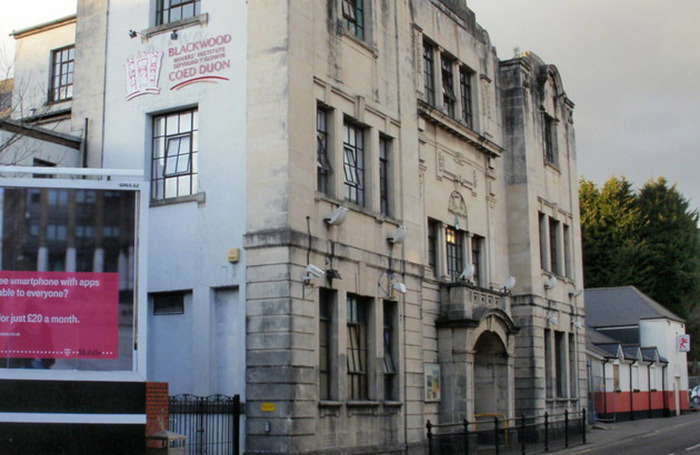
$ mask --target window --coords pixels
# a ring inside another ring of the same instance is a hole
[[[562,398],[567,397],[567,370],[565,342],[566,338],[566,334],[555,330],[555,367],[556,387],[557,397]]]
[[[471,91],[473,72],[465,67],[461,67],[459,76],[460,78],[460,90],[462,114],[462,120],[469,128],[473,127],[472,91]]]
[[[153,126],[153,151],[151,199],[158,200],[194,194],[197,187],[198,129],[198,111],[195,109],[154,117]]]
[[[397,399],[395,391],[396,370],[395,359],[395,352],[394,348],[396,344],[394,340],[395,334],[395,313],[396,303],[392,301],[384,301],[383,310],[384,325],[383,330],[384,360],[384,399],[388,401]]]
[[[389,156],[391,143],[391,139],[383,136],[379,139],[379,179],[380,212],[384,215],[389,215],[390,211],[389,163]]]
[[[317,185],[318,191],[326,194],[330,194],[330,177],[332,172],[332,168],[330,163],[328,151],[328,111],[318,106],[317,111],[316,133],[317,137],[316,145],[317,147]]]
[[[569,383],[570,397],[575,398],[577,397],[577,370],[576,365],[577,367],[576,359],[577,361],[576,349],[575,334],[569,332],[568,337],[568,345],[569,367]]]
[[[434,276],[438,275],[437,265],[438,251],[438,236],[439,222],[434,220],[428,219],[428,265],[432,268]]]
[[[184,314],[184,304],[185,292],[165,292],[163,293],[156,293],[152,294],[153,310],[153,315],[165,315]]]
[[[613,364],[613,391],[620,391],[620,379],[619,368],[619,364]]]
[[[559,222],[550,217],[549,220],[549,244],[550,262],[550,266],[549,270],[554,274],[560,274],[559,239]]]
[[[456,97],[454,91],[454,77],[453,72],[454,60],[448,57],[443,55],[441,61],[443,103],[445,110],[450,117],[455,117],[455,111]]]
[[[545,372],[546,394],[546,398],[553,398],[554,395],[553,390],[553,382],[552,359],[552,347],[551,330],[547,329],[544,329],[544,348]]]
[[[363,39],[365,38],[365,15],[364,0],[342,0],[342,13],[345,26],[347,30],[358,38]]]
[[[156,19],[156,25],[166,24],[188,18],[196,16],[200,14],[201,0],[157,0]]]
[[[52,57],[51,86],[49,96],[49,101],[56,102],[67,100],[73,97],[74,58],[75,47],[73,46],[64,48],[53,51]]]
[[[564,249],[563,251],[564,257],[563,261],[565,270],[564,271],[566,277],[573,278],[573,273],[571,247],[571,237],[569,225],[563,223],[563,233]]]
[[[446,239],[447,267],[447,272],[451,281],[457,281],[464,268],[463,253],[463,244],[462,233],[451,227],[447,227],[445,231]]]
[[[345,137],[344,142],[344,176],[345,198],[349,201],[360,205],[364,205],[364,195],[365,191],[364,176],[364,132],[361,128],[346,123],[344,126]]]
[[[347,325],[348,335],[347,348],[348,398],[351,400],[365,400],[368,398],[367,365],[367,344],[368,336],[367,332],[368,322],[368,312],[369,302],[365,299],[352,295],[347,295]]]
[[[435,83],[434,76],[435,78],[434,55],[434,46],[427,42],[423,42],[423,71],[425,99],[426,102],[431,105],[435,105]]]
[[[330,290],[321,288],[319,291],[319,367],[320,377],[319,379],[320,385],[319,395],[321,400],[329,400],[331,396],[331,341],[332,319],[334,299],[334,292]]]
[[[544,133],[545,163],[554,165],[558,165],[558,160],[556,148],[556,136],[555,119],[544,113]]]
[[[539,232],[540,248],[540,258],[541,268],[545,270],[549,269],[548,253],[547,244],[548,241],[547,232],[546,215],[540,212],[538,215]]]
[[[471,243],[472,253],[472,263],[474,267],[474,272],[473,277],[474,283],[478,286],[482,285],[482,279],[481,275],[482,271],[482,255],[483,239],[482,237],[474,236]]]

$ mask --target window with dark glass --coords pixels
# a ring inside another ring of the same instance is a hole
[[[157,200],[189,195],[196,193],[198,173],[198,111],[194,109],[153,117],[153,153],[151,174],[152,179],[151,198]]]
[[[553,377],[554,373],[552,367],[552,343],[551,330],[548,329],[544,329],[544,343],[545,371],[546,393],[546,398],[553,398],[554,396]]]
[[[438,273],[437,269],[438,241],[438,236],[439,222],[434,220],[428,219],[428,263],[436,277]]]
[[[540,258],[541,268],[545,270],[549,270],[550,265],[548,259],[548,247],[547,224],[547,216],[539,211],[538,215],[538,219],[540,247]]]
[[[368,325],[368,311],[369,303],[366,299],[353,295],[347,295],[347,328],[348,332],[347,353],[348,397],[351,400],[366,400],[368,397],[368,384],[367,380],[368,370],[368,361],[367,357],[368,353],[367,345],[368,337],[367,331]]]
[[[389,163],[389,158],[391,139],[386,137],[380,137],[379,142],[379,179],[380,212],[384,215],[389,215],[390,210]]]
[[[330,162],[328,150],[328,111],[318,106],[317,110],[316,123],[317,128],[316,133],[317,139],[316,143],[317,153],[317,185],[318,191],[326,194],[330,194],[330,177],[332,172],[332,168]]]
[[[334,291],[322,288],[319,291],[319,370],[320,374],[319,395],[321,400],[329,400],[331,396],[331,338],[332,318],[334,298]]]
[[[395,343],[394,339],[395,335],[395,313],[396,303],[392,301],[384,301],[383,306],[383,323],[384,367],[384,400],[396,400],[395,386],[396,374],[395,351]]]
[[[201,0],[157,0],[156,17],[156,25],[168,24],[169,23],[196,16],[200,14]]]
[[[435,83],[434,46],[429,43],[424,41],[423,46],[423,72],[425,101],[431,105],[435,105]]]
[[[52,56],[51,83],[51,87],[49,93],[49,100],[55,102],[67,100],[73,97],[74,61],[75,46],[71,46],[53,51]]]
[[[344,126],[344,142],[343,146],[344,150],[343,158],[344,170],[344,177],[345,199],[359,205],[364,205],[365,201],[364,197],[365,193],[364,156],[364,132],[362,128],[346,123]]]
[[[566,277],[573,277],[572,266],[571,241],[570,227],[566,224],[563,224],[563,238],[564,246],[563,253],[564,257],[563,261],[564,269],[564,273]]]
[[[151,294],[153,305],[153,315],[165,315],[184,314],[184,306],[185,292],[177,291],[179,292],[171,292],[155,293]]]
[[[446,239],[447,272],[451,281],[457,281],[464,268],[463,251],[463,246],[462,233],[451,227],[447,227],[445,231]]]
[[[462,121],[469,127],[473,127],[473,117],[472,94],[472,82],[473,72],[465,67],[460,67],[460,90],[462,114]]]
[[[473,236],[471,244],[472,252],[472,263],[474,267],[473,281],[477,286],[482,285],[481,281],[482,265],[482,257],[483,237]]]
[[[342,0],[342,11],[343,19],[346,29],[358,38],[363,39],[365,38],[365,15],[364,0]]]
[[[454,91],[454,77],[453,70],[454,60],[446,56],[442,56],[441,63],[442,82],[443,104],[446,111],[449,116],[454,117],[455,115],[455,109],[456,99]]]
[[[568,366],[566,360],[565,338],[566,334],[563,332],[555,331],[555,363],[556,389],[557,397],[563,398],[567,396],[567,370]]]
[[[545,163],[556,165],[558,160],[556,149],[556,137],[555,120],[550,116],[544,113],[544,133]]]
[[[549,218],[549,243],[550,265],[550,271],[554,274],[560,274],[559,261],[559,243],[558,238],[559,222],[553,219],[554,218]]]

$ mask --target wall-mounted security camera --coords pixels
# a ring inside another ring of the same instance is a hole
[[[553,275],[545,282],[544,286],[545,290],[550,290],[555,286],[557,282],[557,278]]]
[[[558,321],[558,320],[557,316],[549,316],[548,318],[548,322],[553,325],[557,325]]]
[[[463,270],[459,277],[459,281],[471,281],[474,275],[475,271],[475,266],[471,263],[469,263]]]
[[[308,264],[305,269],[307,274],[318,278],[323,277],[325,273],[323,270],[316,266],[312,264]]]
[[[139,33],[132,29],[131,28],[128,32],[129,37],[133,39],[134,38],[138,35],[138,34]]]
[[[407,290],[407,289],[404,283],[398,282],[393,284],[392,288],[401,294],[406,294]]]
[[[581,289],[576,289],[576,290],[569,292],[570,299],[571,298],[573,298],[577,297],[583,293],[583,290]]]
[[[324,217],[324,221],[329,225],[338,225],[342,224],[345,220],[347,216],[348,212],[347,207],[339,206],[330,216]]]
[[[577,328],[581,329],[583,328],[583,324],[579,321],[574,321],[572,324]]]
[[[387,241],[392,244],[398,244],[402,243],[407,235],[408,230],[406,226],[400,225],[395,231],[392,235],[387,238]]]
[[[507,293],[511,291],[515,285],[516,283],[516,279],[514,276],[510,275],[506,280],[502,287],[502,292]]]

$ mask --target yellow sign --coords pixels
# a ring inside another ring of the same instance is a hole
[[[264,412],[275,412],[276,410],[276,403],[261,403],[261,411]]]

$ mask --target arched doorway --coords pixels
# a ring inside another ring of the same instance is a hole
[[[497,333],[492,331],[485,331],[479,337],[475,345],[474,364],[474,414],[499,414],[509,417],[509,391],[508,356],[506,348]]]

